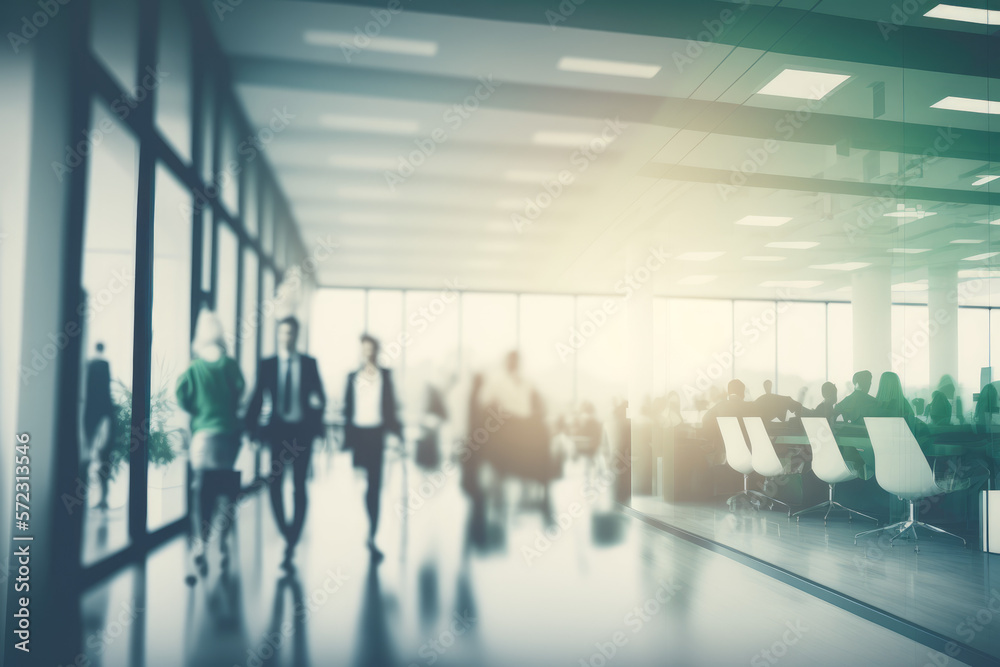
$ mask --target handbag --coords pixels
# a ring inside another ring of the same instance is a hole
[[[425,427],[423,427],[421,436],[416,445],[415,459],[417,464],[422,467],[428,469],[437,469],[440,464],[440,449],[439,438],[437,429]]]

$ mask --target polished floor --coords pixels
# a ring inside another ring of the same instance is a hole
[[[886,533],[853,541],[856,533],[874,528],[874,523],[857,518],[849,522],[844,514],[833,514],[824,526],[823,513],[804,515],[798,520],[788,518],[786,513],[778,510],[756,512],[745,507],[731,513],[723,504],[689,503],[671,504],[653,497],[633,497],[632,508],[670,524],[746,553],[952,639],[970,645],[1000,660],[1000,556],[980,552],[975,535],[966,536],[970,544],[965,548],[954,538],[921,532],[917,541],[897,540],[891,546]]]
[[[283,549],[264,496],[256,495],[239,507],[233,560],[225,570],[214,551],[208,574],[188,588],[184,539],[169,542],[141,565],[129,568],[89,590],[82,600],[87,664],[115,667],[372,665],[594,665],[905,665],[946,664],[932,650],[771,578],[614,511],[606,478],[571,466],[552,492],[555,524],[546,530],[535,490],[510,483],[489,504],[485,522],[470,529],[468,505],[458,487],[457,473],[427,475],[397,461],[388,463],[382,525],[378,537],[387,558],[373,565],[364,547],[363,485],[342,454],[315,459],[308,522],[292,576],[279,569]]]

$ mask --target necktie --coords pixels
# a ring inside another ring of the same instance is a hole
[[[290,357],[286,362],[286,370],[284,386],[284,391],[282,405],[282,411],[284,415],[288,415],[291,410],[292,378],[292,361]]]

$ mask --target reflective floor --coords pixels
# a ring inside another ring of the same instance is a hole
[[[284,549],[263,494],[240,505],[231,564],[223,570],[217,550],[212,551],[208,573],[189,588],[185,540],[177,539],[152,554],[144,565],[127,569],[88,591],[82,601],[86,654],[92,665],[178,666],[433,665],[749,665],[945,664],[929,649],[741,565],[613,511],[607,477],[571,465],[552,493],[553,523],[546,529],[538,490],[509,482],[489,498],[483,522],[470,522],[469,506],[459,488],[457,472],[428,475],[398,461],[388,464],[379,542],[387,557],[373,565],[363,544],[367,525],[362,499],[364,486],[342,454],[315,457],[307,526],[291,576],[279,568]]]
[[[854,534],[874,528],[875,524],[859,517],[849,522],[844,513],[833,513],[825,526],[822,512],[791,519],[781,510],[755,512],[743,506],[732,513],[720,503],[669,503],[653,497],[633,497],[631,505],[636,510],[761,559],[952,639],[972,646],[1000,659],[1000,556],[980,552],[974,534],[968,536],[969,546],[965,549],[957,539],[921,531],[916,541],[900,539],[891,544],[888,533],[862,537],[854,544]]]

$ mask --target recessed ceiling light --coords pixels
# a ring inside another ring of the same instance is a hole
[[[926,252],[930,250],[925,248],[891,248],[887,251],[891,253],[906,254],[916,254]]]
[[[333,192],[335,197],[345,199],[356,199],[360,200],[381,199],[390,199],[395,198],[395,194],[387,188],[383,187],[348,186],[334,188]]]
[[[808,268],[814,269],[832,270],[845,271],[851,271],[870,266],[870,263],[864,262],[845,262],[841,263],[835,263],[820,265],[813,265]]]
[[[679,280],[677,284],[682,285],[702,285],[713,281],[718,277],[715,275],[691,275]]]
[[[924,14],[925,17],[937,18],[951,20],[989,25],[1000,25],[1000,11],[958,6],[945,4],[939,4]]]
[[[1000,254],[1000,252],[989,252],[987,253],[983,253],[969,257],[963,258],[963,261],[979,261],[987,259]]]
[[[785,69],[759,90],[758,94],[806,99],[819,100],[823,98],[844,82],[849,79],[850,75],[835,74],[791,69]]]
[[[362,155],[333,155],[328,158],[328,162],[331,166],[352,169],[379,171],[388,170],[394,170],[397,166],[397,160],[391,157],[386,157]]]
[[[555,178],[554,174],[549,172],[515,169],[504,171],[503,176],[505,180],[522,183],[541,183]]]
[[[766,247],[770,248],[791,249],[812,249],[820,244],[817,242],[797,241],[787,241],[783,242],[771,242],[766,244]]]
[[[354,43],[358,36],[352,33],[317,30],[306,30],[304,34],[304,41],[308,44],[318,46],[333,47],[358,51],[367,50],[406,55],[429,56],[435,56],[438,50],[438,43],[432,41],[376,36],[370,37],[365,35],[365,46],[361,47]]]
[[[978,220],[974,222],[977,224],[1000,225],[1000,218],[993,220]]]
[[[746,261],[769,262],[778,261],[782,261],[786,259],[785,257],[781,256],[767,255],[762,256],[744,256],[742,259]]]
[[[966,270],[959,270],[957,273],[958,278],[962,279],[983,278],[1000,278],[1000,270],[992,269],[968,269]]]
[[[734,223],[738,225],[774,227],[782,225],[790,221],[792,217],[774,216],[747,215]]]
[[[949,96],[932,105],[931,108],[979,113],[996,114],[1000,114],[1000,102],[987,100]]]
[[[936,215],[936,212],[927,211],[920,208],[915,208],[913,207],[907,208],[902,204],[897,204],[897,210],[884,214],[884,217],[889,217],[905,219],[920,219]]]
[[[925,291],[929,288],[926,282],[905,282],[892,285],[892,291]]]
[[[597,140],[604,144],[610,143],[619,135],[613,135],[610,139],[606,139],[598,134],[579,132],[537,131],[532,136],[532,142],[541,145],[569,147],[577,147],[586,145],[595,140]]]
[[[971,184],[975,187],[983,185],[999,178],[1000,178],[1000,175],[980,175],[977,180]]]
[[[823,281],[795,280],[789,280],[785,281],[767,281],[760,283],[759,287],[783,287],[792,288],[807,289],[821,285]]]
[[[586,73],[621,76],[648,79],[653,77],[661,70],[661,66],[657,65],[607,60],[572,57],[561,57],[557,65],[558,70]]]
[[[386,118],[363,116],[351,116],[335,114],[322,114],[319,120],[323,126],[333,129],[348,131],[406,135],[410,135],[419,133],[420,126],[417,121],[408,119]]]
[[[976,239],[957,239],[949,242],[952,244],[979,244],[984,242],[984,240]]]
[[[725,254],[723,251],[702,251],[698,252],[688,252],[682,253],[676,256],[675,259],[687,261],[709,261],[717,258]]]

